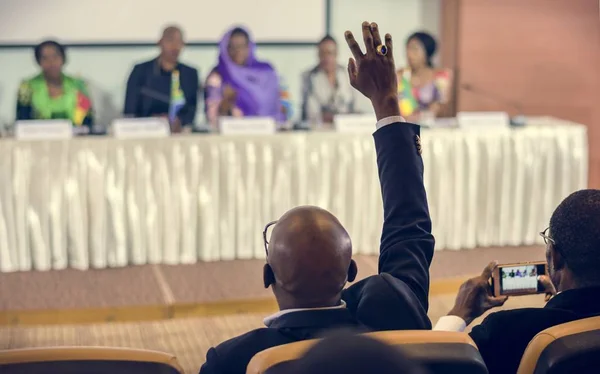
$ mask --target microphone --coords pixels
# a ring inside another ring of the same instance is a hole
[[[473,93],[482,97],[486,99],[491,100],[509,107],[515,110],[518,114],[510,118],[510,125],[516,127],[522,127],[526,125],[526,118],[523,114],[523,109],[521,105],[517,102],[509,100],[494,93],[474,87],[473,85],[466,83],[460,85],[460,88],[465,91]]]

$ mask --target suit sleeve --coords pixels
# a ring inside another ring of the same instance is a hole
[[[215,348],[210,348],[207,353],[206,358],[206,362],[202,365],[200,369],[199,374],[215,374],[224,373],[220,367],[219,361],[219,357]]]
[[[379,272],[389,274],[403,282],[411,289],[424,309],[428,310],[429,276],[429,267],[432,260],[434,248],[434,239],[431,233],[431,222],[423,179],[423,164],[420,151],[419,127],[408,123],[393,123],[377,130],[374,136],[384,209],[384,220],[380,246]]]
[[[192,125],[194,124],[197,109],[199,86],[199,74],[197,69],[191,69],[191,75],[190,79],[191,83],[191,89],[189,93],[189,97],[186,97],[186,102],[179,112],[177,116],[178,116],[183,126]]]
[[[141,97],[141,89],[143,85],[143,79],[144,77],[142,69],[140,66],[135,66],[130,75],[127,82],[126,94],[123,112],[124,115],[132,116],[136,116],[138,108],[140,103]]]

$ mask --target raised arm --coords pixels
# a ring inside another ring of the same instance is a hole
[[[431,223],[423,180],[423,167],[418,125],[405,123],[400,114],[397,95],[397,79],[394,65],[391,36],[386,34],[383,44],[376,24],[363,23],[363,37],[366,48],[366,54],[362,53],[358,44],[350,32],[346,32],[346,39],[354,57],[350,59],[348,67],[351,85],[371,100],[378,120],[378,129],[374,135],[384,208],[384,221],[380,247],[379,272],[389,274],[407,284],[427,311],[429,283],[429,267],[433,256],[434,246],[434,239],[431,233]],[[385,46],[387,51],[383,50],[381,46]]]

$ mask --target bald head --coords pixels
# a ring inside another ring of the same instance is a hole
[[[164,38],[169,38],[175,36],[180,36],[180,38],[183,34],[181,28],[177,26],[172,25],[164,28],[163,31],[161,39]]]
[[[293,299],[294,307],[318,307],[331,302],[339,302],[340,294],[346,281],[352,281],[356,274],[356,267],[351,259],[352,253],[352,247],[350,237],[337,218],[327,211],[316,207],[304,206],[292,209],[283,215],[273,229],[269,242],[269,250],[268,263],[272,270],[274,277],[273,289],[281,304],[280,297],[288,297]]]
[[[162,36],[159,42],[159,45],[161,49],[161,57],[170,63],[176,63],[178,59],[182,49],[184,47],[183,34],[180,28],[176,26],[167,26],[163,31]]]

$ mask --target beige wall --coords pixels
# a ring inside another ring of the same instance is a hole
[[[586,124],[589,130],[590,158],[590,187],[600,188],[600,14],[598,0],[450,0],[443,2],[441,35],[442,39],[442,58],[445,65],[457,68],[456,110],[506,110],[513,114],[518,112],[515,106],[520,105],[525,115],[550,115]],[[463,89],[465,84],[488,94],[487,96]]]

